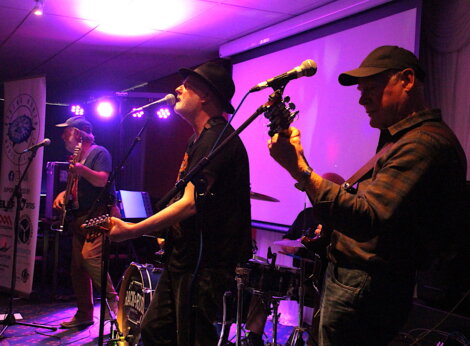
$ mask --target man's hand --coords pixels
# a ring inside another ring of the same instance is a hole
[[[84,165],[78,162],[77,163],[69,165],[69,174],[73,174],[78,176],[82,176],[84,171]]]
[[[135,224],[125,222],[120,219],[113,217],[110,218],[110,223],[112,226],[109,233],[109,237],[111,241],[117,242],[121,242],[126,240],[135,238],[136,236],[134,235],[133,226]]]
[[[302,177],[302,172],[305,171],[308,166],[303,153],[303,148],[300,139],[300,131],[293,127],[291,127],[287,130],[279,134],[275,134],[268,142],[268,147],[270,151],[270,155],[283,167],[291,174],[293,178],[297,180]]]
[[[61,191],[56,197],[53,202],[53,208],[57,210],[61,210],[62,209],[65,202],[64,200],[65,196],[65,191]]]

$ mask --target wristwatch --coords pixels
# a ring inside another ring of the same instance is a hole
[[[309,167],[308,167],[303,171],[302,172],[301,177],[299,180],[294,186],[301,191],[305,191],[306,186],[307,184],[310,180],[311,175],[313,171],[313,169]]]

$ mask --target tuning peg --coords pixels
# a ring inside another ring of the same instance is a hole
[[[283,101],[283,102],[288,103],[290,102],[290,96],[286,96]]]
[[[295,104],[293,103],[289,103],[289,109],[291,110],[295,110],[296,108]]]

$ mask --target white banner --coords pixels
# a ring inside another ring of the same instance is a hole
[[[16,198],[12,208],[7,209],[7,204],[29,161],[33,154],[32,152],[23,153],[21,152],[44,139],[46,85],[45,77],[14,81],[5,83],[5,94],[3,128],[3,137],[1,157],[0,192],[0,286],[10,289],[11,284],[14,249],[14,230],[16,210]],[[16,277],[16,291],[26,294],[30,294],[32,290],[38,224],[41,182],[42,174],[43,148],[39,148],[36,153],[21,185],[22,199],[20,206],[17,234]]]

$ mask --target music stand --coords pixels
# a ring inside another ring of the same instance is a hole
[[[0,321],[0,324],[4,324],[0,333],[0,338],[4,337],[4,333],[8,327],[16,324],[38,328],[48,329],[52,331],[56,331],[57,327],[52,327],[40,324],[20,322],[18,322],[13,311],[13,298],[16,285],[16,264],[19,220],[21,208],[21,203],[23,199],[21,188],[21,184],[36,154],[38,147],[32,150],[26,167],[18,182],[15,186],[12,194],[7,203],[7,209],[11,209],[13,205],[13,202],[16,198],[16,206],[14,228],[13,262],[12,267],[11,281],[9,297],[9,304],[8,311],[4,319]],[[21,314],[19,314],[21,319]]]

